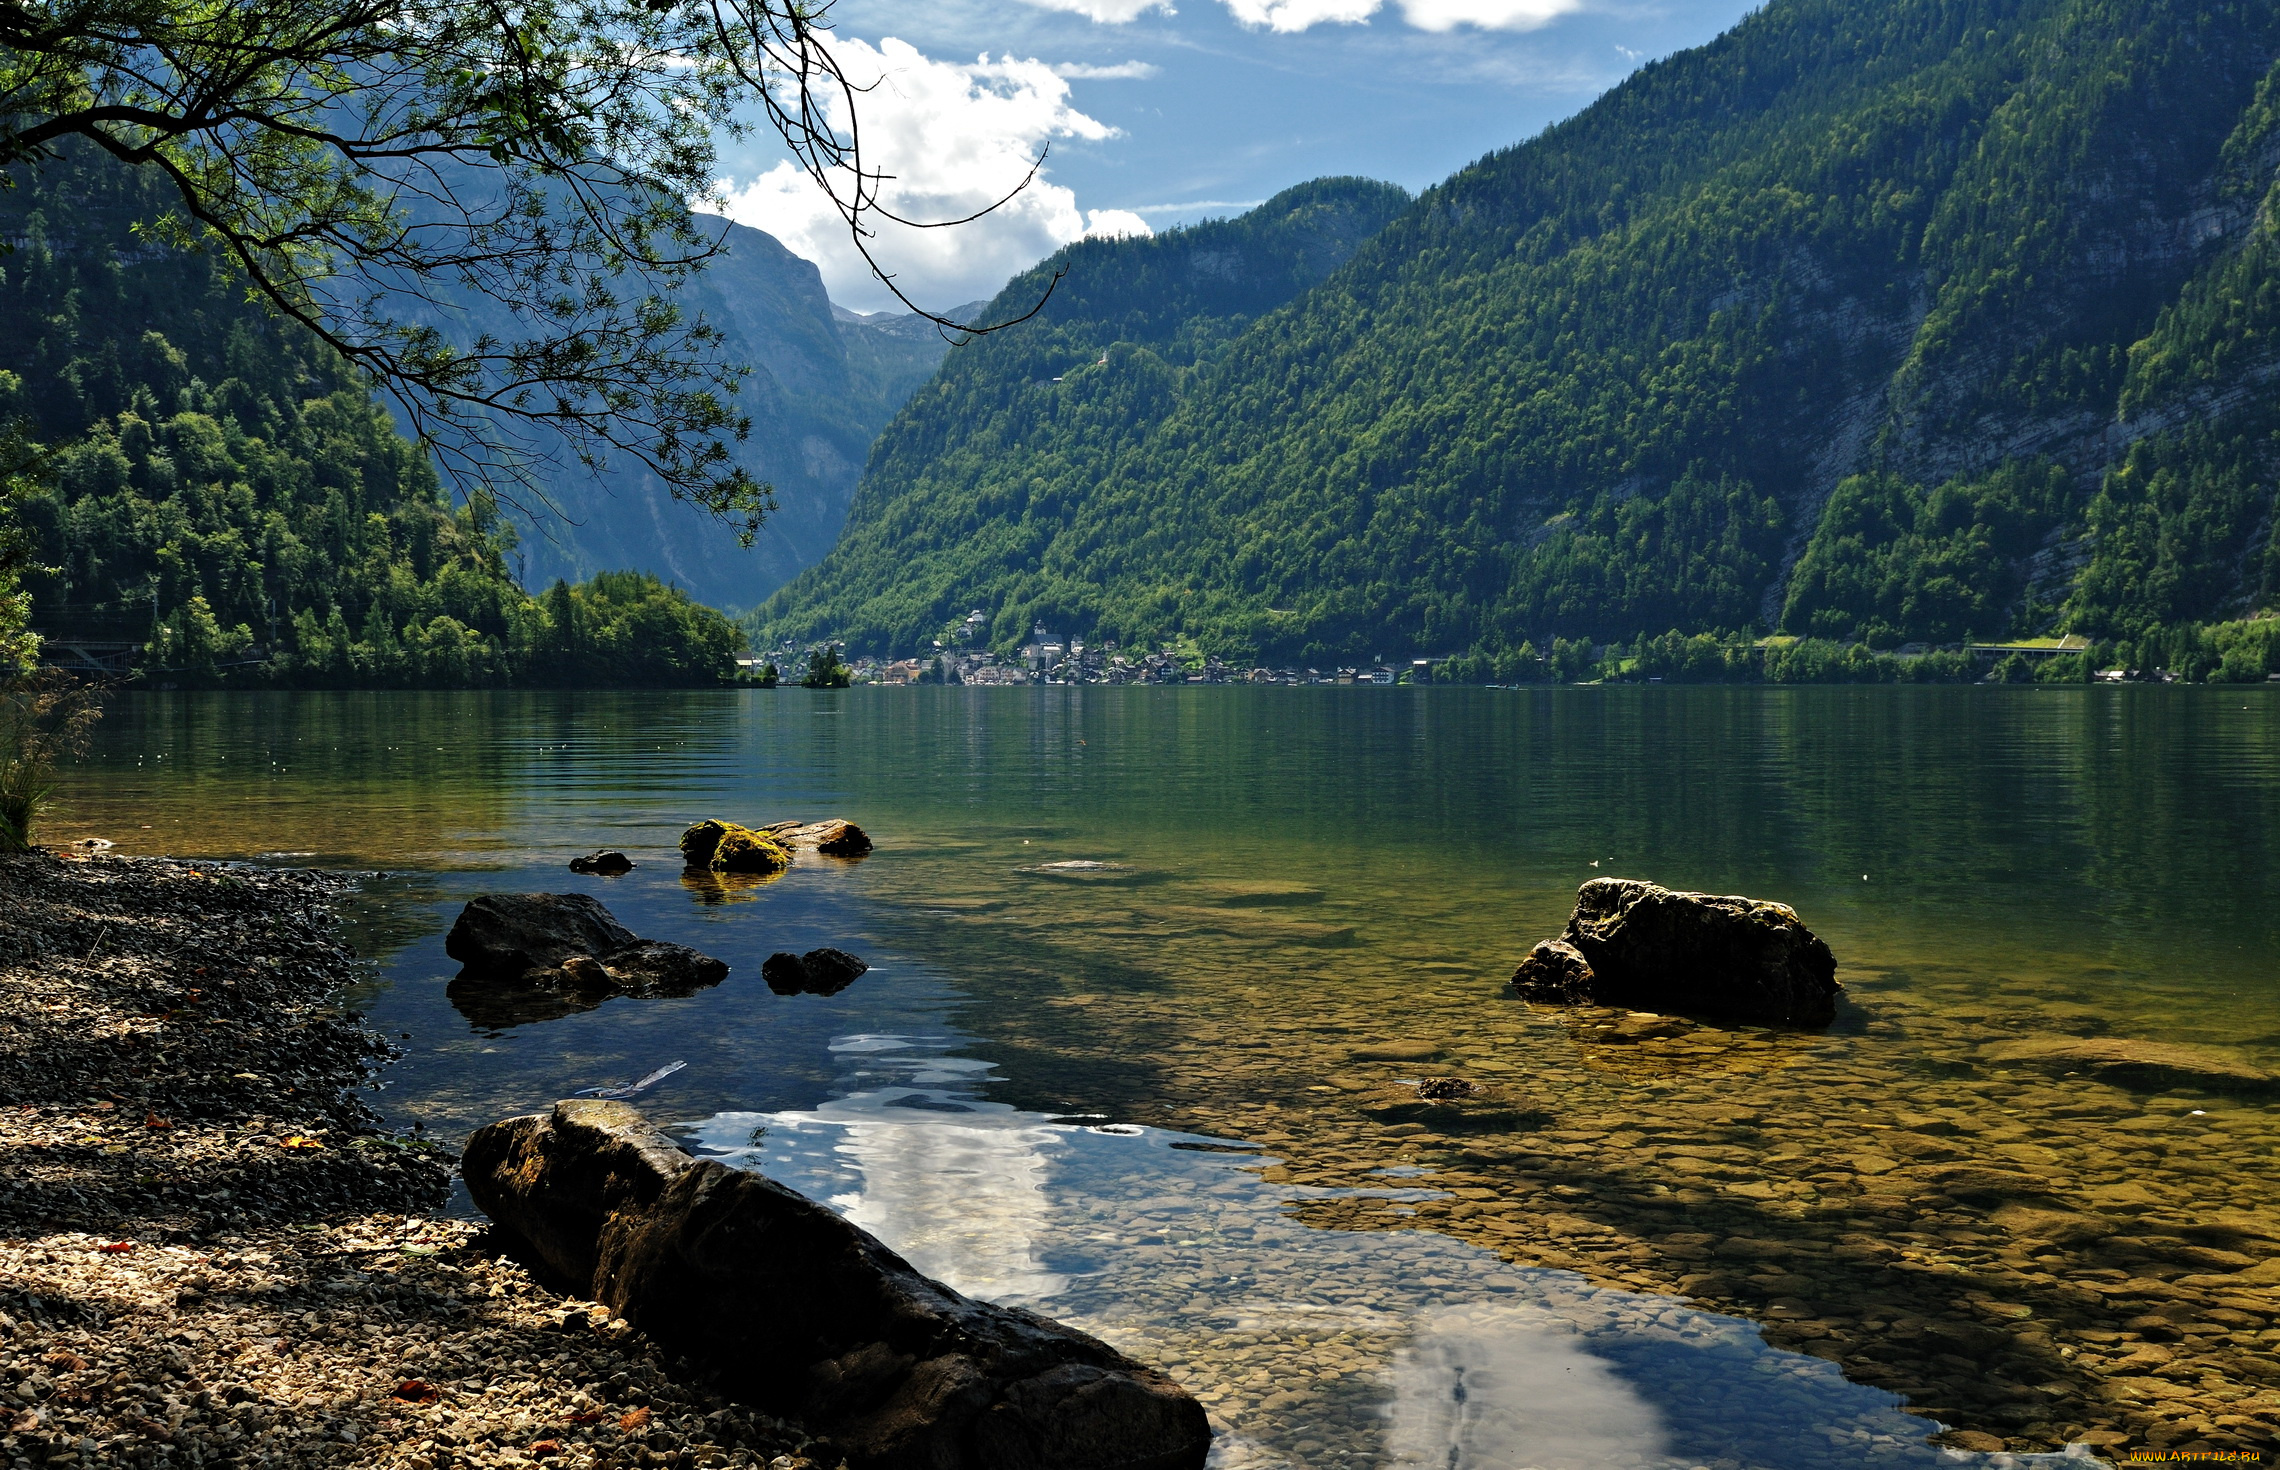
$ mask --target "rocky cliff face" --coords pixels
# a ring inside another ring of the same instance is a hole
[[[815,267],[760,230],[730,224],[725,254],[681,293],[683,306],[722,328],[724,355],[751,368],[740,399],[754,426],[739,458],[749,471],[774,488],[777,508],[748,550],[717,522],[666,494],[653,477],[633,467],[614,467],[597,478],[573,464],[564,466],[544,487],[562,516],[523,518],[519,571],[528,586],[620,567],[652,571],[717,607],[749,608],[827,553],[840,531],[872,441],[900,405],[938,365],[950,344],[930,325],[909,317],[863,317],[834,310]]]

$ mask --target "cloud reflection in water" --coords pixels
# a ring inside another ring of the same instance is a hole
[[[809,1112],[719,1114],[689,1129],[695,1148],[829,1202],[929,1274],[970,1295],[1045,1312],[1163,1367],[1207,1402],[1219,1431],[1214,1470],[1613,1470],[1680,1470],[1721,1460],[1771,1470],[2019,1464],[2062,1457],[1980,1457],[1929,1445],[1935,1425],[1899,1412],[1896,1395],[1850,1383],[1830,1363],[1768,1348],[1752,1324],[1657,1297],[1593,1287],[1571,1272],[1511,1266],[1488,1252],[1427,1231],[1317,1231],[1289,1217],[1286,1202],[1336,1193],[1399,1200],[1433,1197],[1429,1178],[1348,1192],[1269,1184],[1259,1177],[1263,1157],[1193,1149],[1206,1141],[1151,1128],[1075,1126],[980,1097],[990,1064],[946,1054],[950,1039],[864,1035],[834,1041],[844,1094]]]
[[[1658,1463],[1667,1453],[1660,1415],[1602,1360],[1585,1351],[1575,1330],[1539,1308],[1493,1302],[1426,1308],[1413,1317],[1411,1341],[1396,1354],[1387,1379],[1392,1392],[1385,1446],[1389,1465],[1443,1470],[1512,1465],[1515,1447],[1525,1446],[1532,1463],[1546,1469]]]

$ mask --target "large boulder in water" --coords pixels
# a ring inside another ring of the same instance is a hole
[[[464,966],[446,990],[451,1003],[477,1027],[495,1029],[589,1010],[611,995],[680,996],[719,983],[729,972],[728,964],[691,947],[637,937],[589,895],[537,894],[484,894],[468,902],[446,939],[446,952]]]
[[[522,1238],[554,1270],[663,1345],[718,1372],[723,1389],[799,1421],[859,1470],[1191,1470],[1204,1465],[1211,1435],[1203,1408],[1178,1385],[1093,1338],[1026,1311],[973,1301],[921,1275],[881,1242],[831,1210],[761,1176],[690,1158],[625,1103],[567,1100],[548,1114],[511,1119],[480,1129],[467,1141],[462,1166],[473,1198],[500,1227]]]
[[[555,969],[573,955],[597,956],[636,943],[638,936],[617,922],[604,905],[587,894],[483,894],[467,903],[445,940],[445,952],[474,975],[516,977],[534,969]]]
[[[1601,877],[1582,884],[1571,920],[1558,940],[1539,944],[1515,973],[1512,983],[1523,996],[1562,1004],[1586,1003],[1788,1025],[1817,1026],[1831,1022],[1840,988],[1831,951],[1786,905],[1745,897],[1671,891],[1644,880]]]

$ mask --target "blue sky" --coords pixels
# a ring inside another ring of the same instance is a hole
[[[1023,197],[991,219],[952,231],[884,232],[877,245],[911,298],[935,310],[993,294],[1007,277],[1080,233],[1153,231],[1247,207],[1294,183],[1329,174],[1361,174],[1420,190],[1490,150],[1516,142],[1573,113],[1645,61],[1713,38],[1748,10],[1732,0],[1175,0],[942,0],[922,6],[885,0],[842,0],[830,13],[848,70],[881,83],[857,102],[868,140],[897,178],[897,207],[920,216],[962,213],[1014,184],[1039,145],[1051,145],[1046,173]],[[862,311],[893,307],[891,294],[870,280],[811,185],[788,168],[772,138],[759,135],[722,149],[730,216],[768,230],[822,266],[835,299]]]

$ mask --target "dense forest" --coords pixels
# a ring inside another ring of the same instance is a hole
[[[0,263],[0,411],[41,448],[14,481],[16,520],[29,544],[25,579],[35,629],[149,641],[146,671],[163,682],[321,685],[682,684],[727,678],[743,638],[725,618],[651,576],[613,572],[528,597],[507,571],[513,533],[487,498],[453,508],[425,457],[331,351],[250,299],[245,284],[213,256],[165,249],[136,232],[166,206],[150,176],[71,148],[59,161],[21,170],[0,200],[0,233],[13,247]]]
[[[839,548],[760,611],[766,636],[842,636],[859,652],[909,652],[978,605],[1002,645],[1036,622],[1129,643],[1188,636],[1232,660],[1323,663],[1406,653],[1474,671],[1550,669],[1557,644],[1640,670],[1645,645],[1751,646],[1754,675],[1897,676],[1892,656],[1969,642],[2080,633],[2107,655],[2247,672],[2273,639],[2228,628],[2280,603],[2280,552],[2270,537],[2280,425],[2270,392],[2280,311],[2274,180],[2280,149],[2280,10],[2221,0],[1774,0],[1715,43],[1646,67],[1572,120],[1471,166],[1401,210],[1353,180],[1311,184],[1236,220],[1144,241],[1085,241],[1008,287],[1007,303],[1068,272],[1039,329],[956,352],[876,445]],[[1239,302],[1197,289],[1223,269],[1259,284]]]

